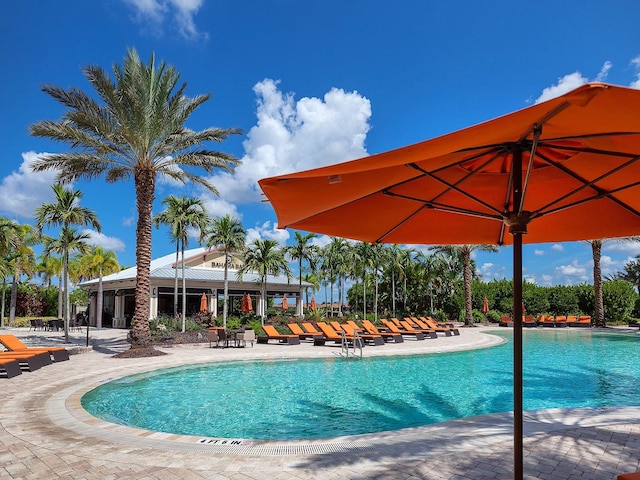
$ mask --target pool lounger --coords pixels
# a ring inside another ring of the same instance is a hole
[[[42,367],[53,363],[48,352],[31,352],[27,353],[19,352],[8,352],[0,352],[0,359],[10,359],[18,362],[22,370],[34,371]]]
[[[262,343],[266,344],[270,339],[278,340],[278,342],[290,345],[295,345],[300,344],[300,337],[297,335],[280,334],[273,326],[269,325],[264,325],[262,328],[266,335],[267,336],[259,336],[256,343]]]
[[[52,360],[57,362],[62,361],[69,360],[69,353],[64,347],[28,347],[17,338],[16,336],[8,334],[9,335],[0,335],[0,343],[6,347],[9,351],[18,353],[19,352],[33,352],[31,353],[47,352],[52,358]]]
[[[6,358],[4,359],[0,358],[0,372],[4,372],[6,378],[11,378],[16,376],[22,373],[22,371],[19,363],[17,360]]]

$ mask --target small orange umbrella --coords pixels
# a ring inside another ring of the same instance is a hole
[[[246,294],[246,305],[247,313],[249,313],[253,311],[252,300],[249,294]]]
[[[316,302],[314,297],[312,297],[310,307],[311,310],[314,311],[316,310]]]
[[[288,304],[287,297],[288,296],[284,295],[282,301],[282,310],[285,311],[288,309]]]
[[[203,312],[208,311],[208,306],[207,297],[205,293],[203,293],[201,297],[200,307],[200,311]]]
[[[483,305],[482,310],[482,312],[486,314],[490,309],[489,306],[488,298],[486,297],[484,297]]]

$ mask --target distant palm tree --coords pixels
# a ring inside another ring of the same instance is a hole
[[[132,349],[150,347],[151,335],[149,326],[150,310],[150,280],[152,213],[157,177],[163,176],[185,183],[189,181],[201,185],[217,195],[217,190],[202,176],[190,170],[194,167],[201,168],[210,173],[216,169],[230,171],[240,162],[232,155],[200,148],[203,142],[221,142],[230,135],[241,133],[236,129],[209,128],[201,131],[192,131],[184,126],[193,112],[211,96],[205,94],[190,98],[185,95],[186,83],[176,89],[180,76],[176,69],[162,62],[156,66],[153,53],[148,65],[143,63],[135,50],[129,49],[122,66],[115,64],[113,70],[114,82],[100,66],[90,66],[83,69],[84,75],[96,91],[100,101],[95,100],[78,88],[66,90],[55,86],[44,86],[44,91],[69,109],[59,121],[40,121],[30,127],[30,134],[68,143],[72,147],[72,152],[45,155],[31,165],[34,172],[57,168],[60,181],[69,182],[79,179],[93,179],[103,175],[108,183],[134,179],[138,215],[136,233],[136,264],[137,268],[133,325],[130,337]]]
[[[248,249],[245,250],[243,258],[244,262],[242,267],[238,272],[238,278],[242,281],[243,274],[250,272],[255,272],[259,275],[261,287],[261,298],[262,302],[261,311],[261,322],[263,326],[266,315],[267,299],[266,287],[268,275],[272,275],[276,276],[284,273],[289,279],[292,276],[290,268],[285,257],[284,249],[280,248],[279,244],[273,240],[263,240],[257,239],[252,242]]]
[[[9,252],[8,259],[8,264],[11,270],[13,276],[11,289],[9,319],[10,324],[14,323],[16,314],[18,285],[23,274],[30,278],[35,274],[36,268],[35,254],[32,246],[37,243],[37,236],[30,225],[22,224],[18,226],[14,240],[14,248]]]
[[[10,253],[18,246],[19,238],[19,224],[4,217],[0,217],[0,274],[3,278],[2,291],[2,298],[0,308],[0,328],[4,328],[4,321],[5,303],[6,297],[5,290],[7,276],[11,274],[11,270]]]
[[[298,262],[299,291],[302,292],[303,268],[303,261],[308,262],[309,267],[312,272],[315,270],[315,262],[320,250],[318,246],[312,245],[309,243],[312,239],[317,238],[317,234],[313,233],[302,234],[301,232],[295,230],[295,244],[286,247],[286,252],[291,259]],[[303,316],[305,312],[301,312],[301,316]]]
[[[590,240],[586,242],[590,244],[592,249],[593,265],[593,275],[594,295],[595,325],[599,327],[606,327],[606,321],[604,313],[604,306],[602,288],[602,281],[601,258],[602,248],[604,244],[612,242],[624,243],[633,242],[640,242],[640,236],[633,236],[629,237],[614,238]]]
[[[209,219],[202,200],[188,196],[177,197],[171,195],[163,200],[163,204],[167,206],[166,210],[153,217],[153,222],[156,227],[163,223],[169,226],[171,238],[176,242],[175,286],[174,284],[174,317],[177,317],[177,306],[178,252],[181,251],[182,293],[182,332],[185,333],[186,321],[186,296],[185,263],[184,253],[188,242],[190,228],[198,230],[198,235],[201,236],[204,229],[205,229]]]
[[[96,302],[96,328],[102,328],[103,292],[103,276],[118,272],[120,268],[115,252],[111,251],[106,251],[101,247],[97,246],[92,248],[90,252],[82,256],[79,260],[81,272],[90,278],[98,278],[98,286]]]
[[[207,248],[222,247],[225,259],[224,266],[224,287],[223,310],[223,325],[226,329],[226,325],[228,314],[228,267],[231,260],[231,254],[235,252],[240,253],[244,251],[245,247],[246,231],[243,227],[240,221],[229,215],[225,215],[214,219],[209,227],[204,230],[201,241],[205,241]]]
[[[431,247],[435,252],[448,254],[452,256],[456,256],[460,258],[463,268],[464,295],[465,301],[465,325],[469,326],[473,325],[471,281],[472,280],[471,259],[472,254],[475,250],[479,250],[489,252],[497,252],[499,248],[494,245],[472,245],[464,244],[462,245],[448,245]]]
[[[96,214],[92,210],[80,206],[79,203],[83,193],[79,190],[67,189],[60,185],[52,186],[56,200],[55,203],[44,204],[36,209],[35,216],[37,228],[40,234],[46,226],[60,227],[60,237],[61,242],[59,245],[63,263],[64,303],[63,316],[65,335],[65,341],[68,342],[69,302],[68,268],[71,243],[78,240],[72,225],[92,226],[100,233],[101,227]]]
[[[47,282],[47,286],[50,287],[54,277],[58,278],[58,303],[57,314],[58,318],[62,318],[63,299],[62,282],[63,267],[61,257],[43,253],[40,257],[41,260],[37,267],[39,275]],[[48,240],[44,236],[40,239],[43,244]]]

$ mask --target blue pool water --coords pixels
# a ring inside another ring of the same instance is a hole
[[[212,437],[256,439],[310,439],[393,430],[472,416],[512,410],[512,346],[510,332],[499,332],[509,342],[487,349],[430,355],[364,358],[360,360],[324,359],[216,363],[167,369],[126,377],[97,387],[83,396],[82,405],[90,413],[107,421],[158,431]],[[524,405],[526,410],[566,407],[627,406],[640,404],[640,337],[636,335],[556,330],[524,332]]]

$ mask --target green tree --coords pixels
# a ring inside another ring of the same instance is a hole
[[[472,326],[474,322],[472,312],[472,300],[471,285],[473,273],[471,268],[472,260],[472,253],[476,250],[491,252],[497,252],[498,248],[494,245],[464,245],[449,245],[433,247],[433,250],[440,253],[446,253],[452,256],[458,257],[461,261],[463,270],[464,296],[465,325]]]
[[[181,252],[182,297],[182,332],[185,333],[186,321],[186,292],[185,269],[185,259],[184,254],[188,241],[190,229],[197,229],[200,237],[209,220],[202,200],[187,196],[177,197],[171,195],[162,201],[167,209],[153,217],[153,223],[157,228],[161,223],[169,226],[170,232],[170,236],[176,245],[176,260],[174,294],[174,317],[177,317],[178,265],[178,253]]]
[[[82,197],[82,191],[67,189],[60,185],[52,185],[56,202],[44,204],[36,209],[35,216],[37,228],[40,234],[45,227],[60,227],[60,252],[63,260],[64,304],[63,314],[65,337],[65,342],[68,342],[69,302],[69,284],[68,273],[70,249],[70,243],[78,240],[75,233],[71,227],[73,225],[92,226],[100,233],[101,227],[96,215],[92,210],[80,206],[79,202]]]
[[[307,261],[310,272],[314,272],[316,267],[315,262],[320,250],[317,246],[310,244],[311,240],[318,237],[315,233],[308,233],[303,235],[300,231],[295,231],[295,243],[285,248],[287,255],[294,261],[298,260],[298,275],[300,292],[302,292],[303,268],[303,261]]]
[[[8,263],[13,276],[11,289],[9,319],[10,324],[14,323],[16,313],[18,294],[18,286],[23,275],[27,275],[30,278],[35,274],[36,268],[35,254],[32,246],[37,243],[37,236],[30,225],[24,224],[18,226],[13,243],[14,247],[10,252],[8,258]]]
[[[240,221],[229,215],[225,215],[214,219],[209,227],[204,230],[202,238],[208,248],[219,247],[223,249],[225,259],[224,268],[224,287],[223,310],[223,325],[226,329],[226,324],[228,316],[228,267],[232,257],[232,253],[242,253],[245,248],[246,231],[243,227]]]
[[[13,250],[17,248],[19,240],[19,225],[15,222],[4,217],[0,217],[0,274],[3,278],[1,307],[0,316],[0,328],[4,328],[6,292],[6,282],[7,276],[11,274],[10,255]]]
[[[79,179],[93,179],[103,175],[109,184],[133,178],[138,216],[136,230],[136,264],[137,269],[133,325],[130,337],[132,349],[150,347],[150,279],[152,212],[157,177],[161,175],[185,183],[189,181],[202,186],[217,194],[215,187],[191,168],[202,168],[209,174],[217,168],[230,172],[240,162],[231,155],[201,148],[203,142],[223,142],[229,135],[240,133],[237,129],[208,128],[201,131],[190,130],[185,125],[192,113],[211,97],[205,94],[190,98],[185,95],[186,83],[177,88],[180,76],[175,68],[162,62],[156,66],[154,53],[148,65],[143,63],[135,50],[129,49],[122,65],[113,64],[114,82],[100,66],[88,66],[83,69],[84,74],[97,93],[99,101],[77,88],[67,90],[47,84],[42,90],[69,109],[59,121],[40,121],[30,127],[31,135],[69,143],[72,152],[46,155],[31,166],[34,171],[58,169],[60,181],[69,182]]]
[[[238,272],[238,277],[241,281],[244,274],[248,272],[253,272],[257,273],[260,279],[261,289],[261,323],[263,326],[266,315],[267,299],[266,285],[267,283],[267,276],[272,275],[276,276],[283,273],[290,279],[292,274],[289,266],[285,257],[285,251],[280,247],[276,241],[269,239],[265,240],[255,239],[245,251],[243,257],[243,265]]]
[[[90,252],[82,256],[79,260],[81,270],[90,278],[98,278],[98,287],[96,301],[96,328],[102,328],[103,292],[103,276],[118,272],[120,268],[115,252],[110,251],[106,251],[101,247],[97,246],[92,248]]]

